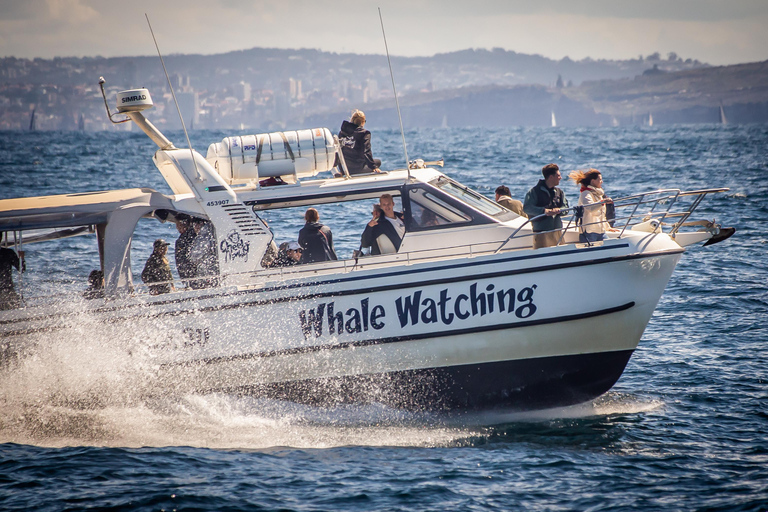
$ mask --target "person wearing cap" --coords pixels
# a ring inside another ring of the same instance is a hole
[[[289,242],[284,242],[280,244],[277,257],[272,267],[283,267],[296,265],[300,263],[303,250],[296,240]]]
[[[366,121],[365,114],[359,110],[354,110],[349,121],[343,121],[338,136],[343,156],[348,170],[351,175],[357,174],[374,173],[380,172],[381,160],[373,158],[371,147],[371,132],[364,128]]]
[[[142,281],[149,285],[150,294],[157,295],[171,292],[175,290],[173,279],[169,263],[166,257],[169,243],[162,239],[156,239],[153,245],[153,251],[146,263],[141,275]],[[151,283],[162,283],[160,284],[149,284]]]

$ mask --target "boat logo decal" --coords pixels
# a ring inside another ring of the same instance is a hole
[[[494,284],[488,284],[484,290],[478,290],[478,283],[474,282],[468,289],[461,290],[445,288],[432,296],[420,289],[410,294],[397,297],[389,305],[389,311],[395,312],[388,318],[395,318],[396,327],[400,329],[416,326],[420,323],[450,325],[455,321],[461,322],[472,317],[491,315],[495,316],[512,315],[520,319],[528,319],[536,313],[537,307],[534,302],[534,293],[537,288],[536,284],[517,290],[513,288],[495,290]],[[341,335],[345,333],[359,333],[370,329],[379,330],[386,326],[388,308],[381,304],[371,304],[370,298],[366,297],[345,310],[344,307],[339,308],[335,301],[321,303],[312,308],[299,311],[298,316],[305,339],[309,339],[312,334],[317,338],[325,334],[332,335]]]
[[[225,254],[225,261],[232,261],[236,259],[242,259],[247,263],[250,246],[250,243],[242,239],[238,231],[232,230],[220,244],[220,250]]]

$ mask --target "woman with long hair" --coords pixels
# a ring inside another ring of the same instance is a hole
[[[593,168],[586,170],[578,170],[571,172],[568,177],[581,187],[578,205],[584,207],[581,231],[579,238],[580,243],[590,243],[604,240],[606,231],[612,230],[606,218],[606,203],[612,203],[611,199],[606,197],[602,187],[603,181],[601,172]]]

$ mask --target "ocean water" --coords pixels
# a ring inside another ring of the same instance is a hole
[[[0,510],[592,510],[768,510],[768,153],[768,125],[597,128],[443,129],[406,132],[409,158],[445,159],[445,173],[491,197],[497,184],[507,184],[518,199],[537,181],[542,165],[555,161],[565,170],[595,166],[603,172],[606,190],[612,198],[660,188],[698,189],[729,186],[730,191],[706,199],[697,214],[738,229],[731,239],[711,247],[692,247],[685,253],[636,351],[615,388],[592,403],[524,414],[506,411],[449,416],[403,412],[376,405],[322,409],[231,395],[137,397],[106,342],[83,339],[77,352],[57,350],[64,340],[50,339],[50,354],[0,374]],[[155,147],[142,133],[18,133],[0,132],[0,198],[140,187],[169,191],[150,160]],[[26,246],[28,271],[23,278],[28,296],[81,291],[97,257],[92,236]],[[338,252],[344,257],[355,248],[371,205],[320,208],[322,221],[332,227]],[[134,273],[139,273],[155,237],[176,238],[174,227],[144,220],[135,234],[132,252]],[[373,130],[374,153],[388,169],[404,165],[400,133]],[[302,222],[298,211],[265,214],[279,241],[294,238]],[[208,144],[234,133],[192,132],[192,144],[204,154]],[[561,187],[574,202],[578,189],[564,180]],[[182,133],[167,135],[181,147]]]

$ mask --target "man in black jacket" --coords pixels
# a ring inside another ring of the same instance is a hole
[[[525,197],[523,211],[532,219],[543,214],[547,216],[532,221],[533,239],[533,249],[556,246],[562,237],[562,231],[555,231],[562,229],[561,211],[568,208],[568,202],[562,190],[557,187],[561,179],[561,174],[557,165],[553,163],[542,167],[543,178],[532,188],[528,192]]]
[[[330,228],[319,222],[319,212],[314,208],[309,208],[305,213],[305,225],[299,232],[298,243],[303,249],[300,262],[301,264],[337,260],[337,256],[333,244],[333,237]]]
[[[390,194],[382,194],[379,205],[374,205],[373,218],[367,225],[362,235],[361,242],[362,247],[371,247],[371,254],[374,255],[395,253],[399,250],[405,231],[405,227],[402,213],[394,211],[394,200]]]
[[[376,172],[380,172],[381,160],[372,158],[371,141],[371,133],[364,128],[366,120],[363,111],[355,110],[352,115],[350,121],[343,121],[340,131],[338,135],[342,151],[347,168],[350,174],[362,174]]]

